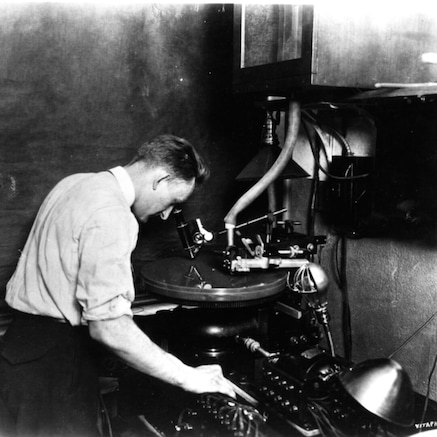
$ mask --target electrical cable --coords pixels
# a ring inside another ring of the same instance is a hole
[[[349,296],[349,292],[347,284],[347,239],[345,235],[339,235],[336,240],[333,247],[334,260],[333,265],[333,269],[335,273],[335,281],[340,291],[342,298],[342,329],[344,354],[345,358],[350,361],[352,356],[352,335],[351,316]]]
[[[434,359],[433,365],[428,378],[427,389],[426,395],[420,423],[423,423],[425,418],[426,412],[428,405],[430,394],[430,389],[432,377],[437,365],[437,353]],[[421,432],[422,428],[421,427],[419,432]]]
[[[340,143],[342,143],[343,146],[346,151],[346,155],[349,156],[353,156],[352,150],[350,145],[345,136],[343,135],[337,130],[331,127],[328,127],[330,133],[338,139]]]
[[[317,169],[319,166],[319,159],[320,149],[316,150],[316,147],[313,143],[307,127],[305,123],[303,123],[304,129],[310,145],[314,159],[315,163],[314,176],[311,182],[309,201],[309,205],[307,213],[307,236],[314,236],[315,228],[315,215],[317,195],[317,189],[319,181]]]
[[[340,236],[341,248],[341,253],[340,274],[339,278],[340,282],[340,290],[342,294],[342,324],[344,340],[344,346],[345,358],[350,361],[352,356],[352,337],[351,316],[347,278],[346,268],[347,264],[347,240],[345,235]]]
[[[176,422],[175,429],[176,431],[174,437],[178,437],[179,436],[181,431],[185,431],[184,430],[187,425],[187,423],[185,417],[193,411],[191,408],[184,408],[180,413]]]
[[[106,425],[108,434],[108,437],[113,437],[113,433],[112,429],[110,416],[105,403],[103,397],[102,393],[99,393],[99,398],[101,409],[102,414],[103,412],[102,422],[103,422],[101,426]],[[103,421],[104,417],[105,421]]]
[[[334,263],[333,268],[336,274],[335,277],[335,281],[341,293],[342,299],[342,322],[343,344],[345,358],[350,361],[352,356],[352,336],[351,315],[349,297],[349,293],[347,283],[347,267],[346,263],[347,259],[347,240],[345,235],[340,235],[335,242],[333,251],[334,255]],[[341,256],[339,258],[339,252],[341,252]]]
[[[336,278],[336,283],[339,287],[340,285],[341,272],[340,269],[340,262],[338,254],[340,242],[341,241],[340,236],[337,236],[337,237],[334,244],[334,250],[333,248],[334,254],[334,268],[336,275],[335,280]]]
[[[327,126],[327,128],[331,134],[333,136],[337,138],[342,145],[345,151],[347,156],[351,156],[353,155],[351,147],[349,143],[345,137],[336,129],[331,126]],[[317,121],[314,115],[309,113],[308,111],[305,111],[305,115],[309,118],[314,128],[314,125],[317,126],[320,131],[316,132],[320,135],[322,129],[321,128],[317,122]],[[326,126],[325,129],[326,131]]]
[[[432,316],[423,324],[410,336],[392,353],[387,357],[390,359],[395,355],[402,349],[420,333],[437,315],[437,311],[432,314]],[[433,365],[428,378],[427,389],[427,394],[426,392],[424,407],[422,412],[421,423],[423,423],[427,408],[430,395],[430,391],[431,381],[433,374],[437,365],[437,353],[434,359]]]
[[[302,117],[303,126],[305,128],[312,152],[317,168],[328,177],[337,180],[353,180],[365,178],[369,177],[371,173],[366,173],[358,175],[350,176],[337,176],[330,173],[321,165],[319,160],[314,146],[311,140],[308,129],[307,124],[310,124],[313,129],[317,134],[323,146],[324,151],[327,156],[327,149],[323,135],[319,126],[314,122],[310,120],[306,120]]]
[[[310,194],[310,198],[307,217],[307,235],[310,237],[314,237],[315,231],[315,222],[317,195],[318,180],[315,177],[311,182]]]
[[[328,348],[330,352],[332,357],[335,357],[333,337],[332,338],[332,333],[331,331],[328,323],[324,323],[323,326],[325,334],[327,345],[328,343]]]
[[[406,345],[411,341],[437,316],[437,311],[435,312],[434,312],[432,316],[423,324],[409,337],[393,352],[387,357],[390,359],[395,355]]]
[[[342,296],[342,321],[343,337],[345,357],[346,359],[350,360],[352,355],[352,339],[351,318],[351,314],[349,300],[349,295],[347,286],[346,269],[346,240],[344,236],[341,237],[342,245],[341,244],[342,254],[340,266],[340,270],[337,269],[338,281],[339,288]],[[316,166],[321,168],[319,160],[319,154],[312,140],[306,123],[303,123],[304,128],[313,154]],[[355,177],[345,177],[344,179],[351,179]],[[325,155],[327,153],[325,148]],[[316,171],[315,173],[315,180],[316,178]],[[310,213],[311,215],[311,208]]]
[[[307,236],[313,237],[315,232],[316,208],[317,196],[319,180],[318,173],[315,168],[314,173],[314,177],[311,181],[310,194],[310,199],[308,211],[307,224]]]
[[[248,437],[259,437],[259,426],[266,421],[265,416],[252,406],[237,402],[236,400],[217,393],[208,393],[201,396],[203,404],[207,406],[207,411],[217,418],[221,418],[222,422],[235,436]]]
[[[316,423],[319,430],[323,436],[347,437],[344,433],[332,424],[329,418],[329,414],[323,406],[318,403],[313,401],[309,405],[308,411],[310,412]]]
[[[360,118],[366,120],[373,125],[375,124],[374,119],[370,112],[362,107],[352,104],[338,103],[334,103],[327,101],[323,101],[325,102],[320,102],[316,104],[303,105],[302,109],[306,111],[323,110],[325,109],[337,111],[346,110],[351,111],[357,113]],[[357,89],[358,92],[363,91]]]

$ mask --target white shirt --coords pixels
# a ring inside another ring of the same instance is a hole
[[[135,198],[134,186],[127,173],[121,166],[106,172],[71,175],[59,182],[47,196],[40,208],[14,274],[7,285],[6,301],[11,307],[23,312],[48,316],[69,321],[73,325],[85,324],[89,321],[116,318],[126,314],[132,316],[131,305],[135,295],[131,266],[131,254],[137,242],[139,225],[130,208]]]

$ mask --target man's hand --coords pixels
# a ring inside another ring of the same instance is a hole
[[[182,386],[185,390],[197,393],[214,392],[218,392],[229,396],[235,398],[236,396],[231,382],[229,381],[223,376],[222,369],[219,365],[213,364],[215,365],[204,365],[197,367],[187,367],[187,379],[183,382]]]

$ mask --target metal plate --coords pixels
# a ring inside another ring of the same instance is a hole
[[[245,274],[231,275],[221,267],[222,260],[219,255],[202,250],[194,260],[177,256],[158,260],[145,264],[141,271],[142,281],[146,291],[173,301],[203,304],[255,304],[265,300],[272,299],[285,290],[287,272],[283,270],[252,272]]]

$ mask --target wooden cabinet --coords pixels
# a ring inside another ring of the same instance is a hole
[[[359,5],[355,2],[334,6],[325,1],[315,5],[242,4],[234,7],[234,88],[236,92],[264,91],[273,93],[286,91],[296,87],[334,87],[372,89],[379,83],[414,83],[437,82],[437,68],[435,64],[424,62],[424,54],[437,53],[437,7],[420,8],[412,3],[407,6],[368,4]]]

